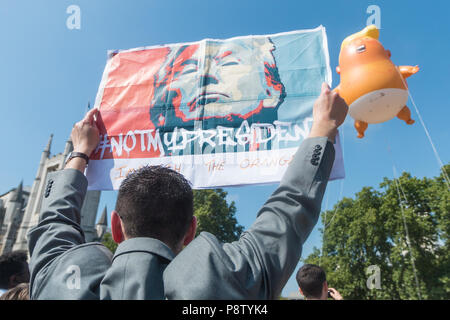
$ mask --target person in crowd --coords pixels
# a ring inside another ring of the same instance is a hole
[[[30,278],[27,253],[24,251],[11,251],[0,256],[0,295],[8,290],[13,288],[21,283],[25,283],[29,282]]]
[[[4,293],[0,296],[0,300],[29,300],[29,283],[21,283],[16,286],[15,287],[10,289]]]
[[[72,130],[73,153],[68,157],[64,170],[49,174],[39,222],[28,234],[29,240],[31,278],[30,293],[33,299],[276,299],[297,265],[303,245],[318,220],[322,200],[334,160],[335,151],[333,145],[338,128],[344,121],[349,108],[342,98],[323,83],[321,94],[315,103],[313,111],[313,124],[308,138],[303,141],[278,187],[259,211],[253,225],[241,235],[240,240],[230,243],[222,243],[212,234],[204,232],[194,239],[197,222],[193,212],[193,197],[190,185],[182,175],[167,168],[148,166],[129,174],[120,187],[115,210],[111,213],[111,227],[113,238],[119,245],[113,257],[101,243],[86,243],[80,224],[80,212],[88,184],[84,174],[90,155],[99,142],[99,132],[95,122],[96,110],[91,110]]]
[[[336,300],[344,300],[340,294],[336,289],[328,287],[325,271],[319,266],[311,264],[305,264],[297,271],[296,277],[297,283],[299,287],[300,294],[304,296],[306,300],[326,300],[329,298]]]

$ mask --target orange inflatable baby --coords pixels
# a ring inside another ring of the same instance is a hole
[[[392,63],[390,51],[385,49],[379,41],[379,30],[372,24],[361,31],[346,38],[342,44],[339,59],[339,66],[335,69],[342,79],[336,90],[349,106],[349,113],[355,120],[355,127],[358,133],[358,138],[362,138],[369,124],[385,122],[396,116],[408,124],[413,124],[410,111],[406,104],[408,97],[408,87],[405,79],[419,71],[418,66],[396,66]]]

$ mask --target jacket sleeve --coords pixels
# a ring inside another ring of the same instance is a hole
[[[38,225],[32,228],[28,233],[28,242],[30,257],[30,289],[32,295],[34,287],[39,286],[39,279],[43,279],[46,272],[57,258],[69,250],[85,242],[84,234],[80,226],[80,215],[81,209],[87,189],[87,179],[82,173],[74,169],[66,169],[61,171],[53,172],[48,175],[45,193],[42,203]]]
[[[233,254],[242,251],[255,264],[251,268],[261,269],[261,289],[265,294],[265,298],[272,299],[278,298],[283,288],[297,265],[301,255],[302,247],[318,220],[321,209],[321,204],[334,160],[335,152],[333,145],[324,138],[312,138],[303,142],[302,146],[297,152],[293,160],[281,181],[279,186],[259,211],[255,222],[239,241],[223,249]]]
[[[302,246],[317,222],[320,213],[322,200],[334,160],[335,152],[333,145],[324,137],[305,139],[295,155],[278,187],[258,212],[256,220],[250,228],[242,234],[239,240],[231,243],[221,243],[212,235],[205,232],[201,234],[176,257],[165,271],[166,295],[170,299],[277,299],[300,259]],[[190,263],[196,266],[194,271],[185,267]]]

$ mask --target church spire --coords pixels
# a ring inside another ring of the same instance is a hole
[[[95,241],[101,241],[107,229],[107,208],[106,205],[99,220],[96,225],[96,232],[97,240]]]
[[[39,191],[41,184],[45,178],[45,167],[50,155],[50,152],[53,136],[51,133],[48,142],[44,150],[41,155],[41,157],[38,168],[36,174],[27,203],[24,215],[24,221],[25,225],[30,224],[34,213],[36,213],[36,209],[39,210],[40,208],[36,206],[40,203],[40,196]],[[26,238],[24,230],[20,236],[23,241]]]
[[[20,202],[22,201],[23,193],[23,180],[22,180],[17,188],[16,188],[14,196],[11,199],[11,201],[16,202]]]
[[[107,226],[107,207],[105,206],[100,218],[98,222],[97,221],[97,225]]]
[[[66,140],[65,148],[63,153],[63,157],[66,158],[66,157],[73,149],[73,145],[70,134],[67,141]]]
[[[53,137],[53,133],[52,133],[49,138],[47,145],[44,151],[44,152],[48,153],[49,156],[50,152]]]

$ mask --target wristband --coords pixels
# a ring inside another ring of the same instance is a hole
[[[65,162],[65,166],[71,159],[78,157],[79,157],[83,158],[86,162],[86,166],[89,162],[89,158],[88,155],[85,154],[80,152],[70,152]]]

